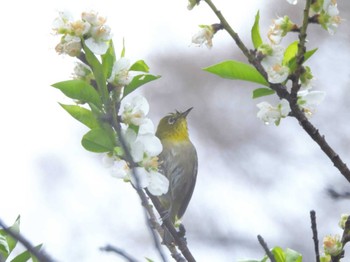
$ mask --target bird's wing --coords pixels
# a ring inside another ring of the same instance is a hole
[[[187,208],[193,193],[195,187],[197,175],[198,167],[198,159],[196,151],[193,145],[191,145],[191,150],[193,150],[192,157],[186,161],[187,165],[188,165],[185,169],[185,170],[189,170],[190,174],[186,174],[192,176],[192,178],[187,180],[188,181],[184,183],[182,188],[180,194],[183,198],[182,204],[179,208],[178,212],[177,213],[177,217],[180,218],[183,216]]]

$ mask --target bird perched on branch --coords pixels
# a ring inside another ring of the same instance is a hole
[[[184,214],[186,210],[193,193],[196,181],[198,165],[198,160],[196,150],[189,137],[187,122],[186,117],[193,108],[190,108],[182,113],[177,111],[168,115],[161,119],[157,128],[156,135],[161,141],[163,148],[163,152],[159,155],[160,167],[160,172],[168,178],[169,182],[169,189],[167,193],[159,197],[161,204],[167,212],[163,217],[163,219],[169,217],[174,225],[176,220],[181,218]],[[162,240],[166,243],[174,241],[169,232],[165,229],[165,234]]]

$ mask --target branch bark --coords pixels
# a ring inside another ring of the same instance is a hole
[[[311,122],[306,117],[297,104],[297,99],[296,94],[299,89],[299,80],[302,69],[302,64],[304,60],[305,47],[307,32],[307,26],[309,22],[309,12],[311,0],[307,0],[304,11],[303,25],[302,25],[299,36],[299,41],[297,57],[297,67],[293,82],[293,85],[291,93],[288,92],[286,86],[281,84],[275,84],[269,83],[269,87],[276,92],[280,99],[284,98],[289,102],[291,109],[291,116],[296,118],[301,126],[307,133],[320,147],[322,151],[326,154],[333,164],[345,178],[350,183],[350,170],[340,157],[327,142],[324,136],[320,134],[319,130],[313,126]],[[251,64],[255,67],[264,78],[268,81],[267,75],[259,60],[255,57],[254,53],[247,48],[241,40],[236,32],[232,28],[221,13],[216,7],[211,0],[204,0],[216,15],[224,29],[225,29]]]

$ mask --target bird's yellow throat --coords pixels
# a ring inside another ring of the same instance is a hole
[[[174,142],[178,142],[185,141],[189,140],[189,136],[188,132],[187,123],[185,118],[182,118],[177,121],[173,126],[165,128],[158,128],[156,135],[162,140],[164,139],[173,141]]]

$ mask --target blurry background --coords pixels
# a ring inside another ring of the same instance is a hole
[[[294,119],[284,119],[279,127],[265,125],[256,118],[258,100],[251,99],[253,89],[259,87],[237,81],[229,81],[204,72],[200,68],[228,59],[245,60],[227,34],[221,30],[215,36],[213,49],[191,46],[191,36],[198,31],[197,25],[219,22],[204,3],[190,12],[186,9],[187,1],[119,1],[45,1],[33,0],[1,3],[2,38],[0,42],[2,71],[1,98],[2,125],[0,131],[2,157],[0,175],[0,218],[10,225],[21,213],[21,231],[34,244],[44,243],[45,249],[59,261],[125,261],[117,255],[100,252],[99,247],[110,244],[120,247],[141,260],[148,257],[158,261],[159,257],[154,251],[149,232],[145,226],[143,214],[137,195],[129,185],[111,177],[108,171],[102,167],[101,156],[87,152],[80,145],[81,138],[87,130],[60,108],[57,102],[70,103],[50,84],[71,78],[75,59],[56,55],[54,48],[59,39],[51,33],[51,25],[59,10],[70,10],[77,19],[82,11],[93,9],[106,16],[114,34],[116,49],[121,50],[122,38],[126,43],[126,56],[132,60],[145,59],[154,74],[162,74],[162,79],[142,87],[139,91],[147,97],[151,106],[150,117],[156,123],[164,115],[170,112],[195,107],[189,117],[190,134],[199,154],[199,175],[196,190],[183,221],[186,227],[189,246],[198,261],[234,261],[245,258],[260,258],[264,253],[255,238],[260,233],[270,246],[290,247],[303,253],[305,261],[313,261],[313,245],[308,212],[313,209],[317,212],[319,237],[341,232],[337,225],[341,213],[350,213],[348,200],[334,201],[325,193],[328,186],[344,192],[350,188],[347,182]],[[350,161],[350,68],[350,37],[349,22],[350,2],[339,0],[339,9],[344,20],[337,33],[332,37],[318,26],[310,25],[308,49],[319,47],[318,53],[307,62],[316,78],[315,89],[327,91],[326,99],[311,120],[346,163]],[[243,2],[216,0],[214,2],[248,46],[250,46],[250,29],[259,8],[261,19],[261,33],[265,36],[272,19],[288,13],[295,22],[300,23],[304,0],[295,7],[282,0],[269,1],[268,7],[261,1],[247,0]],[[297,36],[293,34],[281,43],[286,45]]]

